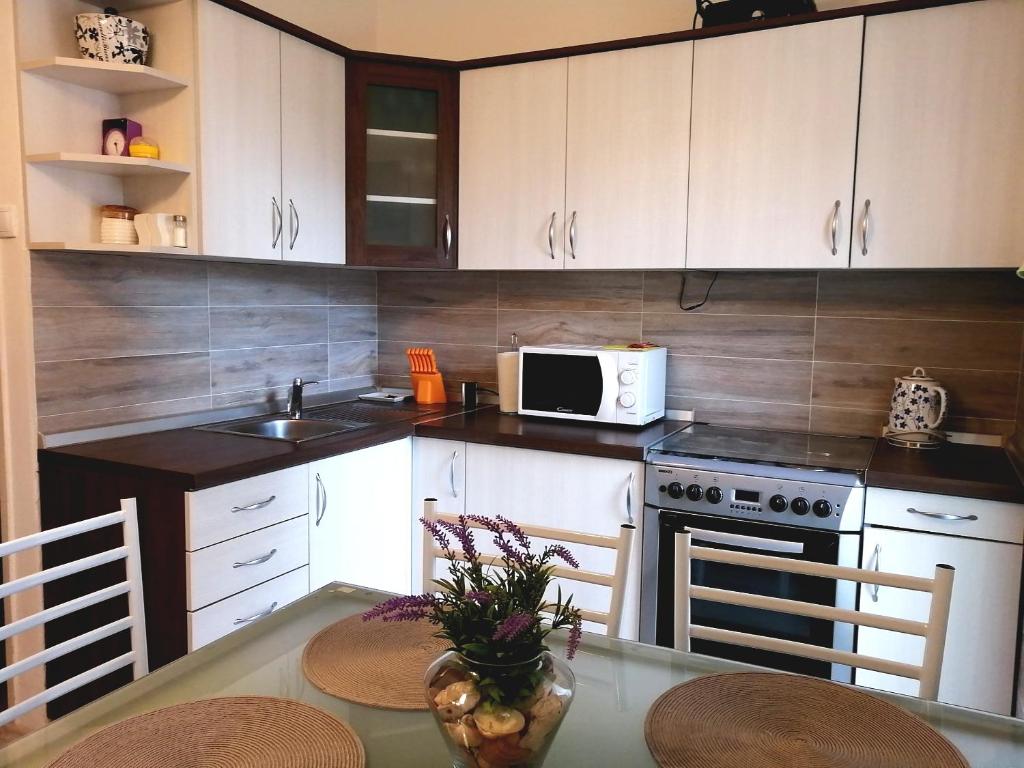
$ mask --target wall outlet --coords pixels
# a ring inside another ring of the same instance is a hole
[[[0,206],[0,238],[13,238],[17,237],[16,219],[16,210],[15,206]]]

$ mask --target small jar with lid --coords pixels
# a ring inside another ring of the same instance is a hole
[[[176,215],[173,217],[172,236],[172,243],[174,247],[184,248],[188,248],[187,221],[186,215]]]
[[[135,245],[139,242],[134,220],[137,210],[128,206],[116,205],[103,205],[101,209],[100,243],[108,244]]]

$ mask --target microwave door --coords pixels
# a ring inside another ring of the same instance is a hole
[[[615,355],[603,351],[535,350],[523,350],[521,356],[520,381],[520,413],[555,418],[595,421],[614,421],[616,413],[617,387],[617,368]]]

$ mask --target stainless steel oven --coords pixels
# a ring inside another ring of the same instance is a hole
[[[685,528],[691,531],[693,543],[705,547],[769,555],[818,563],[856,567],[859,561],[864,501],[863,475],[874,446],[873,440],[731,428],[695,424],[651,448],[646,475],[641,596],[641,641],[671,647],[676,596],[674,592],[674,535]],[[696,585],[849,609],[856,608],[857,587],[851,582],[694,560],[690,579]],[[690,620],[695,624],[805,643],[853,652],[856,632],[850,624],[693,599]],[[851,668],[778,653],[695,639],[690,642],[694,652],[850,683]]]

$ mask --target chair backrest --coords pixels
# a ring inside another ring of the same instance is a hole
[[[121,668],[132,665],[134,679],[148,673],[148,662],[136,499],[123,499],[119,511],[44,531],[0,544],[0,557],[5,557],[22,551],[114,525],[122,525],[123,545],[8,582],[0,585],[0,600],[13,594],[102,565],[120,560],[125,562],[126,577],[124,581],[27,616],[0,627],[0,643],[20,633],[120,595],[128,595],[129,615],[0,668],[0,682],[6,682],[18,675],[52,661],[87,645],[125,630],[130,630],[131,651],[90,669],[11,706],[0,713],[0,725],[4,725],[32,710]]]
[[[720,549],[691,546],[691,531],[685,530],[675,536],[675,581],[674,645],[676,649],[689,651],[690,638],[720,642],[866,669],[919,680],[919,697],[931,700],[937,699],[955,570],[949,565],[937,564],[932,579]],[[691,560],[698,560],[926,592],[931,594],[930,614],[926,623],[817,604],[695,585],[691,583]],[[804,643],[753,634],[690,624],[690,599],[764,610],[875,628],[924,637],[925,643],[922,664],[915,665]]]
[[[604,625],[608,636],[618,636],[621,624],[626,583],[635,532],[635,525],[621,524],[618,537],[582,533],[534,525],[516,523],[529,536],[564,543],[582,545],[614,550],[616,554],[614,572],[609,574],[555,565],[553,575],[560,580],[581,582],[609,587],[611,595],[607,612],[579,607],[581,615],[584,620]],[[424,530],[423,539],[423,582],[425,591],[434,580],[434,567],[436,559],[444,557],[444,552],[436,544],[428,531]],[[455,523],[459,520],[458,516],[438,513],[436,499],[429,498],[424,500],[423,517],[429,520],[442,520]],[[482,555],[481,559],[487,564],[498,566],[502,565],[501,556]],[[468,521],[471,528],[484,529],[479,523]],[[460,551],[455,551],[456,557],[465,560],[464,554]]]

